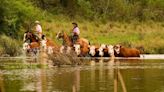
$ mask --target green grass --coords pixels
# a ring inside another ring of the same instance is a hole
[[[147,22],[139,22],[133,21],[129,23],[121,22],[112,22],[104,23],[95,21],[89,22],[91,21],[72,21],[66,18],[60,16],[60,17],[51,18],[53,19],[51,21],[47,20],[41,20],[41,22],[43,29],[43,33],[48,37],[54,40],[56,43],[61,45],[62,41],[57,40],[55,37],[57,32],[62,30],[66,32],[67,32],[70,36],[73,25],[72,27],[72,22],[77,22],[79,26],[81,32],[80,37],[83,37],[89,40],[91,44],[103,44],[101,43],[108,44],[113,44],[111,45],[121,44],[126,46],[135,47],[140,47],[140,46],[144,47],[145,51],[145,53],[153,53],[151,54],[160,53],[164,53],[164,35],[163,37],[164,31],[164,23],[162,22],[151,22],[153,21]],[[21,33],[23,33],[18,35],[22,36],[23,34],[24,29],[20,29],[22,30]],[[18,43],[21,46],[20,44],[22,44],[19,40]],[[0,45],[1,49],[2,47],[2,45]]]
[[[78,21],[77,22],[78,24],[81,32],[80,37],[83,37],[87,39],[92,43],[90,44],[103,44],[101,43],[107,44],[111,44],[113,45],[118,44],[122,44],[126,46],[136,47],[140,47],[141,46],[145,48],[145,53],[164,53],[164,35],[163,37],[164,31],[164,27],[162,22],[151,22],[153,21],[147,22],[137,22],[133,21],[130,23],[112,22],[105,23],[105,24],[100,22]],[[56,21],[48,22],[43,21],[43,23],[44,33],[55,41],[61,43],[61,41],[57,41],[55,38],[56,33],[59,31],[63,30],[70,34],[70,33],[72,29],[72,24],[70,23],[74,22],[69,20],[64,20],[60,21],[58,20],[54,20]],[[48,29],[49,31],[46,30]]]

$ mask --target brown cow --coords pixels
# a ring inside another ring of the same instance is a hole
[[[113,57],[114,55],[114,50],[112,45],[106,45],[102,44],[99,48],[99,56],[102,57]]]
[[[134,48],[127,48],[119,45],[115,45],[114,48],[116,58],[117,57],[140,57],[140,51],[138,49]]]
[[[101,46],[97,45],[90,45],[89,48],[89,55],[92,57],[99,57],[99,47]]]
[[[74,48],[75,52],[77,55],[78,56],[87,56],[89,52],[89,50],[88,45],[84,45],[84,47],[81,47],[80,44],[74,44]]]

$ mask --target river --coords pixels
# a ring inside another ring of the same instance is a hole
[[[43,68],[35,68],[31,67],[21,68],[4,68],[4,66],[8,66],[8,67],[12,66],[12,63],[6,64],[4,62],[0,64],[0,92],[164,92],[164,60],[134,60],[136,59],[129,60],[123,59],[125,60],[108,60],[98,59],[96,60],[85,60],[83,61],[87,63],[85,65],[75,66],[63,66],[59,67]]]

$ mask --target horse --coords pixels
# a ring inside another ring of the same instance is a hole
[[[71,37],[66,34],[66,32],[62,31],[63,32],[60,31],[56,34],[56,38],[59,39],[63,39],[63,45],[67,45],[68,46],[73,47],[73,45],[74,45]],[[85,45],[89,45],[89,41],[87,39],[83,38],[79,38],[76,42],[76,44],[80,44],[81,48],[82,47]]]
[[[62,31],[63,32],[59,31],[56,35],[57,40],[58,39],[62,39],[63,41],[63,45],[67,47],[72,47],[73,49],[74,45],[73,42],[70,36],[68,36],[66,32]],[[86,56],[84,55],[87,54],[89,49],[88,50],[89,42],[87,39],[83,38],[79,38],[79,40],[78,38],[75,44],[79,44],[82,51],[81,52],[82,56]]]
[[[56,52],[56,50],[57,52],[59,48],[58,47],[50,38],[45,39],[47,40],[43,39],[44,40],[39,39],[36,35],[31,32],[27,32],[25,37],[25,41],[30,40],[29,46],[32,51],[34,50],[32,49],[38,49],[36,50],[43,49],[43,51],[47,51],[47,53],[51,54]]]

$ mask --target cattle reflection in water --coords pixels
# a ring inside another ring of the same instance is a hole
[[[98,68],[99,72],[99,76],[96,76],[99,78],[100,86],[101,84],[101,82],[107,82],[104,80],[106,80],[104,76],[106,73],[107,71],[107,74],[108,74],[110,75],[107,75],[108,76],[110,77],[111,83],[113,79],[113,92],[119,92],[118,89],[118,84],[119,86],[118,82],[119,83],[121,84],[122,92],[127,92],[126,85],[125,87],[125,82],[119,68],[116,67],[119,66],[120,61],[119,63],[118,59],[115,63],[114,59],[110,59],[107,63],[108,70],[106,71],[105,71],[104,70],[104,61],[105,60],[101,59],[99,61],[99,70]],[[96,65],[94,61],[91,61],[91,67],[92,65],[91,71],[92,70],[91,74],[92,78],[91,76],[92,82],[90,83],[93,83],[95,79],[96,75],[95,77],[95,67],[92,67],[95,65]],[[101,88],[101,86],[100,87],[98,90],[102,90],[106,91],[106,90]],[[95,89],[95,85],[94,87],[93,85],[94,88],[92,88],[93,91]],[[115,69],[114,67],[115,65]]]
[[[163,88],[164,84],[163,75],[164,77],[163,69],[146,69],[135,67],[128,68],[125,66],[132,66],[139,65],[144,63],[146,62],[138,61],[134,61],[128,62],[126,59],[125,61],[121,60],[105,60],[102,59],[98,60],[90,60],[90,65],[79,66],[73,67],[67,66],[63,66],[59,68],[51,68],[47,69],[43,68],[39,69],[26,69],[4,70],[0,70],[0,92],[54,92],[163,92]],[[163,61],[160,62],[159,65],[163,65]],[[152,63],[147,62],[146,65],[150,64],[154,64]]]

